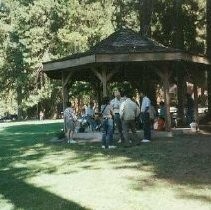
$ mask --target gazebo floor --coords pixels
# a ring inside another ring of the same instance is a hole
[[[186,134],[190,134],[195,133],[189,128],[173,128],[170,132],[164,131],[152,131],[152,138],[158,138],[167,137],[169,138],[174,136],[175,135]],[[94,132],[88,131],[90,132],[80,133],[76,133],[75,135],[75,139],[81,140],[85,140],[97,141],[101,141],[102,135],[102,133],[100,132]],[[138,137],[141,141],[143,138],[143,130],[138,130],[137,133]],[[118,133],[115,133],[114,136],[114,140],[118,140],[119,137]]]
[[[172,128],[170,132],[164,131],[152,131],[152,139],[161,138],[172,138],[173,136],[180,135],[190,134],[194,134],[198,132],[191,130],[191,128]],[[92,142],[100,142],[102,137],[102,133],[100,132],[93,132],[89,130],[83,133],[75,133],[73,138],[79,142],[83,142],[87,141]],[[59,139],[56,137],[55,137],[50,140],[53,143],[65,142],[65,139]],[[141,140],[143,139],[143,130],[138,130],[137,133],[138,138]],[[119,138],[118,132],[117,134],[115,131],[114,137],[114,141],[117,142]],[[202,132],[199,133],[203,133],[203,130]]]

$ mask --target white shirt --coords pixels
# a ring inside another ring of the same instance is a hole
[[[77,118],[75,114],[73,109],[71,107],[67,107],[64,112],[64,119],[67,120],[76,120]]]
[[[141,110],[141,112],[145,112],[147,107],[150,107],[151,103],[150,99],[146,96],[142,99]]]
[[[109,104],[105,105],[101,105],[101,112],[104,118],[105,117],[112,118],[113,110],[112,106]]]
[[[116,113],[114,114],[119,113],[120,103],[121,105],[121,99],[119,99],[115,97],[113,100],[112,99],[110,103],[113,109],[113,112]]]
[[[135,120],[135,118],[139,115],[140,111],[140,110],[137,104],[129,98],[127,98],[120,106],[120,118],[124,120]]]

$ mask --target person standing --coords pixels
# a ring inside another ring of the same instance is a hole
[[[65,130],[65,134],[67,139],[67,143],[75,143],[77,142],[73,140],[73,137],[75,129],[75,123],[77,118],[72,107],[71,106],[71,102],[67,102],[67,107],[64,112],[64,120]]]
[[[165,130],[165,126],[166,110],[165,103],[162,101],[161,100],[159,108],[158,117],[155,122],[153,126],[155,130],[159,131],[163,131]]]
[[[110,103],[113,109],[114,115],[114,124],[116,125],[119,135],[121,143],[125,142],[124,141],[124,139],[122,129],[122,122],[121,122],[119,110],[120,110],[120,105],[122,101],[121,96],[119,90],[115,90],[114,93],[115,98],[113,100],[112,99]]]
[[[132,98],[128,93],[124,93],[125,98],[126,98],[124,102],[121,103],[120,108],[120,117],[122,121],[123,132],[124,138],[124,145],[125,147],[129,147],[130,146],[129,133],[129,128],[132,132],[132,144],[134,145],[139,142],[136,141],[138,140],[136,132],[136,124],[135,120],[138,115],[140,114],[140,110],[138,106],[131,98]]]
[[[86,108],[85,113],[85,117],[88,123],[91,127],[91,129],[93,132],[96,126],[95,120],[94,119],[95,115],[94,104],[93,102],[90,102],[89,106]]]
[[[44,112],[41,110],[39,113],[39,117],[40,121],[44,120]]]
[[[151,101],[150,100],[147,96],[146,93],[143,92],[141,95],[142,99],[141,108],[141,114],[143,125],[144,135],[144,139],[141,141],[145,143],[146,142],[150,142],[151,138],[151,124],[149,110],[151,105]]]
[[[103,149],[107,148],[111,149],[117,147],[113,145],[113,109],[109,102],[110,101],[108,97],[104,97],[103,100],[101,108],[102,120],[102,147]]]

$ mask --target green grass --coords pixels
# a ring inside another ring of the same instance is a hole
[[[179,136],[172,138],[155,139],[152,143],[139,146],[127,149],[123,148],[119,148],[115,150],[101,150],[100,143],[82,143],[75,145],[68,145],[64,143],[50,143],[50,139],[63,127],[61,121],[48,121],[40,122],[36,121],[32,122],[12,123],[0,123],[0,210],[7,210],[21,209],[26,210],[36,209],[45,210],[51,209],[60,210],[72,209],[115,210],[141,210],[158,209],[162,210],[195,209],[200,210],[211,209],[211,136],[205,135],[193,135]]]

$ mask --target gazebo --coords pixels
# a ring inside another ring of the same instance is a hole
[[[190,54],[178,49],[166,47],[159,43],[145,36],[141,36],[136,32],[130,29],[122,29],[115,32],[91,48],[87,52],[76,54],[56,60],[43,63],[43,70],[50,78],[62,80],[63,94],[63,104],[64,108],[67,101],[67,85],[70,80],[82,80],[86,81],[93,80],[102,85],[103,96],[107,96],[107,83],[110,81],[119,81],[127,79],[130,81],[139,83],[146,72],[152,76],[159,76],[163,84],[165,104],[167,108],[166,128],[170,131],[170,108],[169,85],[169,80],[173,70],[173,65],[178,62],[193,63],[197,63],[201,65],[210,65],[211,61],[204,56]]]

